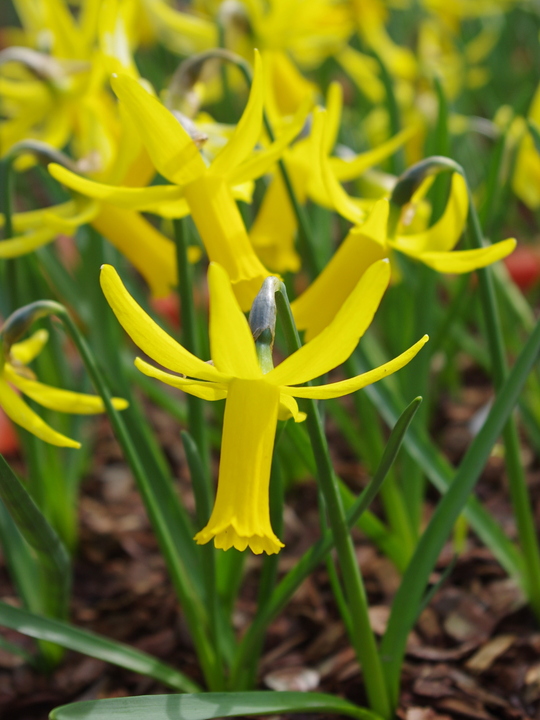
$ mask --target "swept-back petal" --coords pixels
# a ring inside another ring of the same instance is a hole
[[[351,230],[325,268],[300,297],[292,303],[292,309],[298,329],[306,330],[305,338],[308,342],[329,325],[368,267],[389,255],[384,242],[388,212],[388,201],[382,200],[376,203],[366,223]]]
[[[296,400],[290,395],[280,393],[280,402],[278,415],[278,419],[283,421],[293,418],[296,423],[303,422],[307,417],[306,413],[299,410]]]
[[[26,340],[13,344],[10,349],[10,354],[11,358],[24,365],[29,364],[40,353],[47,342],[49,337],[48,331],[44,329],[39,329]]]
[[[453,273],[459,274],[463,273],[467,273],[479,268],[485,267],[507,256],[512,253],[516,246],[516,239],[508,239],[483,248],[473,249],[461,251],[443,252],[425,252],[414,256],[415,258],[424,263],[438,272]]]
[[[300,387],[280,387],[282,395],[289,394],[297,398],[328,399],[344,396],[361,389],[381,379],[390,375],[403,367],[410,362],[430,338],[426,335],[406,351],[392,360],[374,369],[353,378],[333,383],[316,386]]]
[[[118,320],[137,346],[150,357],[162,365],[176,372],[201,379],[208,380],[221,381],[229,379],[214,367],[206,363],[189,352],[171,337],[147,315],[127,291],[114,268],[109,265],[104,265],[101,271],[100,280],[103,291],[107,300]]]
[[[214,538],[215,546],[226,550],[233,546],[239,550],[245,550],[248,545],[254,553],[277,553],[283,545],[272,531],[269,508],[269,487],[272,456],[279,404],[279,389],[261,380],[232,379],[225,409],[222,445],[216,501],[208,524],[195,537],[196,543],[203,544]]]
[[[249,157],[261,134],[264,93],[263,75],[261,58],[259,52],[254,50],[254,67],[252,84],[247,104],[230,140],[219,153],[211,164],[210,172],[217,175],[229,177],[232,170]]]
[[[11,420],[44,441],[57,446],[66,447],[80,448],[80,443],[73,440],[56,431],[52,428],[39,417],[9,385],[4,379],[0,377],[0,405]]]
[[[119,75],[110,81],[115,93],[131,115],[143,142],[155,166],[162,175],[170,181],[181,185],[187,183],[206,172],[206,166],[200,154],[197,146],[173,115],[154,97],[143,88],[138,81],[126,75]]]
[[[190,394],[205,400],[212,401],[224,399],[227,395],[227,385],[224,383],[217,383],[191,380],[171,374],[154,367],[140,358],[135,358],[135,366],[144,374]]]
[[[280,365],[265,376],[267,381],[279,385],[296,385],[306,382],[322,375],[344,362],[351,354],[371,322],[390,280],[390,264],[387,258],[376,262],[367,269],[330,324],[309,342],[283,361]]]
[[[312,105],[311,100],[308,98],[300,107],[296,113],[291,123],[282,131],[274,142],[270,144],[268,148],[255,153],[241,164],[235,168],[228,174],[229,182],[234,185],[258,178],[267,172],[279,159],[287,148],[300,133],[305,124],[307,117]]]
[[[355,224],[363,222],[364,214],[353,201],[346,192],[336,178],[333,171],[328,157],[323,146],[321,146],[320,155],[320,167],[321,179],[328,193],[331,206],[341,215]],[[317,122],[324,122],[324,118],[323,111],[314,114],[314,121],[312,133],[315,137]]]
[[[145,188],[116,186],[95,182],[82,177],[57,164],[52,163],[48,165],[49,172],[54,178],[67,187],[87,197],[108,201],[112,204],[128,209],[141,210],[151,210],[153,206],[164,202],[177,201],[184,195],[181,187],[168,185],[154,186]]]
[[[216,263],[211,263],[208,272],[208,281],[210,297],[210,320],[209,325],[211,356],[217,369],[224,374],[244,378],[257,378],[263,375],[258,363],[253,337],[246,319],[233,292],[229,278],[225,270]]]
[[[46,385],[17,374],[10,365],[6,364],[4,370],[4,377],[26,395],[36,402],[45,407],[57,411],[75,414],[93,414],[105,412],[105,407],[101,397],[78,393]],[[112,398],[112,404],[118,410],[122,410],[128,407],[128,402],[121,398]]]
[[[55,240],[57,233],[53,228],[45,226],[31,231],[23,235],[17,236],[0,242],[0,258],[13,258],[26,254]]]
[[[357,178],[367,170],[388,157],[401,147],[414,135],[418,132],[419,128],[416,126],[410,126],[397,134],[392,138],[373,149],[366,152],[360,153],[352,160],[347,160],[333,156],[329,160],[330,167],[337,180],[344,182]]]
[[[426,252],[447,252],[453,249],[461,237],[466,223],[468,211],[468,195],[466,182],[460,173],[453,173],[449,198],[443,214],[437,222],[423,232],[409,235],[400,234],[392,243],[395,248],[410,255]]]

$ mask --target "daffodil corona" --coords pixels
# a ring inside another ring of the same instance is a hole
[[[390,269],[388,261],[384,260],[374,264],[368,269],[327,328],[310,342],[265,374],[259,365],[254,342],[248,323],[233,292],[227,272],[215,262],[210,265],[208,276],[210,299],[210,342],[213,364],[207,363],[191,354],[162,330],[138,305],[126,290],[114,268],[106,265],[102,267],[101,284],[105,295],[119,321],[137,345],[151,358],[172,372],[161,370],[138,358],[134,361],[140,372],[206,400],[226,399],[222,447],[216,501],[209,522],[194,538],[200,544],[214,539],[215,547],[226,549],[233,547],[242,550],[249,546],[254,553],[277,553],[283,545],[271,528],[269,508],[269,488],[271,461],[277,420],[293,419],[298,423],[306,417],[299,409],[295,398],[334,398],[356,391],[398,370],[410,361],[427,341],[427,335],[399,356],[375,369],[351,379],[317,386],[299,386],[332,370],[347,359],[370,324],[389,281]]]

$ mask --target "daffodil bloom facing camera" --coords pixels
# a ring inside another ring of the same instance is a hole
[[[93,414],[105,412],[103,401],[100,397],[68,391],[40,383],[27,366],[42,350],[48,339],[47,330],[39,330],[28,339],[12,344],[2,361],[0,372],[0,405],[6,414],[13,422],[39,438],[53,445],[64,447],[79,448],[81,444],[58,432],[48,425],[22,398],[20,392],[35,402],[49,409],[74,414]],[[116,409],[123,411],[129,404],[121,398],[113,398],[113,404]]]
[[[261,134],[264,89],[261,62],[256,52],[252,87],[246,108],[231,138],[211,163],[207,166],[198,146],[170,111],[154,98],[135,80],[125,75],[113,79],[113,87],[120,100],[120,104],[130,116],[157,170],[173,184],[146,188],[113,187],[85,180],[57,165],[48,166],[51,174],[62,183],[88,197],[99,197],[120,207],[153,211],[159,214],[174,214],[180,206],[180,200],[186,203],[210,258],[226,268],[242,308],[248,310],[263,281],[269,274],[253,250],[240,213],[233,196],[233,188],[247,183],[265,173],[277,160],[285,148],[301,129],[307,111],[299,113],[289,128],[269,147],[256,153],[252,152]]]
[[[306,340],[312,338],[324,329],[335,315],[362,275],[371,264],[383,258],[392,258],[396,250],[440,272],[462,274],[487,266],[509,255],[516,246],[515,239],[508,239],[480,249],[462,250],[454,249],[463,234],[468,214],[468,193],[464,178],[458,172],[452,175],[450,195],[443,213],[438,221],[420,232],[407,234],[401,222],[394,233],[390,234],[388,229],[389,201],[384,199],[378,201],[365,222],[364,213],[355,200],[347,194],[333,173],[324,154],[321,154],[321,170],[334,208],[354,225],[325,268],[310,286],[291,306],[298,328],[306,331]]]
[[[278,553],[283,544],[272,531],[269,510],[269,487],[271,463],[277,420],[292,418],[298,423],[306,417],[298,409],[296,398],[334,398],[354,392],[394,372],[409,362],[427,341],[427,336],[390,362],[354,378],[324,385],[299,387],[304,383],[323,375],[347,359],[370,324],[389,281],[390,270],[388,261],[384,260],[369,268],[328,327],[317,337],[265,374],[258,363],[255,345],[248,323],[237,301],[225,270],[215,263],[210,264],[208,276],[210,299],[210,340],[212,364],[195,357],[163,331],[138,305],[126,290],[113,267],[105,265],[102,269],[101,284],[105,295],[119,321],[134,341],[148,356],[168,370],[159,369],[139,358],[134,362],[141,372],[203,399],[212,401],[226,399],[222,445],[216,501],[209,522],[194,538],[201,545],[213,539],[217,548],[245,550],[249,546],[254,553]]]

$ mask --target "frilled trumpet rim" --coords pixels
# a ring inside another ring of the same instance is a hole
[[[215,547],[226,550],[232,547],[242,551],[249,547],[256,555],[264,552],[271,554],[279,552],[284,545],[273,532],[270,521],[269,502],[269,490],[272,456],[279,404],[279,389],[262,379],[233,379],[230,384],[225,409],[222,448],[216,500],[209,522],[195,537],[196,543],[205,544],[213,538]]]

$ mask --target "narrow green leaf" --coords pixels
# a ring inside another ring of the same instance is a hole
[[[197,692],[201,689],[194,681],[173,668],[145,653],[113,640],[104,637],[87,630],[77,628],[65,622],[42,617],[0,601],[0,625],[17,631],[27,636],[52,642],[67,648],[153,678],[176,690],[187,692]]]
[[[395,597],[387,629],[382,641],[380,651],[388,686],[395,706],[397,699],[402,661],[408,635],[417,618],[425,588],[438,557],[459,515],[465,506],[484,467],[493,446],[503,429],[516,403],[530,371],[537,359],[540,351],[540,326],[539,322],[501,388],[485,423],[469,448],[451,485],[437,507],[420,541]]]
[[[56,533],[4,458],[0,454],[0,497],[25,540],[37,555],[39,567],[42,573],[43,581],[47,587],[48,611],[55,616],[62,618],[67,617],[71,583],[71,572],[69,556],[63,544]]]
[[[81,702],[63,706],[53,710],[49,716],[50,720],[122,720],[181,720],[211,720],[219,718],[288,713],[323,712],[357,718],[361,720],[379,720],[379,716],[374,713],[335,696],[319,693],[285,692],[262,691],[250,692],[207,693],[188,695],[158,695],[127,698],[118,698]]]
[[[500,526],[475,497],[471,497],[464,508],[465,516],[478,536],[490,549],[507,572],[518,581],[522,580],[523,563],[521,553],[504,532]],[[412,427],[403,439],[403,446],[422,468],[430,481],[441,493],[445,493],[453,482],[455,470],[446,459],[434,446],[425,434]],[[372,399],[387,424],[392,426],[399,416],[399,407],[404,399],[393,392],[385,381],[381,381],[364,389]],[[360,364],[355,356],[356,373],[364,372],[364,363]],[[366,366],[374,366],[369,361]]]

